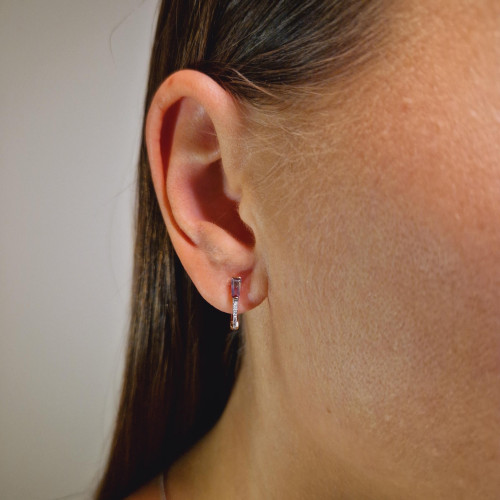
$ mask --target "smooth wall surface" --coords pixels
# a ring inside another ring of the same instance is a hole
[[[0,499],[9,500],[89,499],[106,453],[120,382],[127,324],[132,256],[132,223],[135,176],[148,60],[157,6],[157,0],[0,0]]]

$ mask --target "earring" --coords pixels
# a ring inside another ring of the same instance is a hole
[[[231,280],[231,293],[233,301],[232,318],[230,324],[231,330],[239,330],[238,311],[238,303],[240,295],[241,287],[241,277],[232,277]]]

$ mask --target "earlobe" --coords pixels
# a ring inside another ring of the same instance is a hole
[[[242,187],[239,182],[238,140],[235,134],[240,124],[238,110],[231,96],[206,75],[190,70],[183,70],[168,78],[158,90],[149,109],[146,126],[146,141],[154,186],[163,216],[174,247],[183,265],[203,297],[215,307],[227,312],[232,310],[230,287],[231,277],[242,276],[242,281],[239,308],[241,313],[256,305],[265,298],[263,286],[257,287],[262,293],[256,291],[256,284],[263,281],[253,273],[262,266],[256,266],[255,242],[252,231],[240,218],[238,204]]]

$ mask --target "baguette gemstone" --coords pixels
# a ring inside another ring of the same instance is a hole
[[[241,278],[239,277],[237,278],[232,278],[231,281],[231,294],[233,298],[239,298],[241,290]]]

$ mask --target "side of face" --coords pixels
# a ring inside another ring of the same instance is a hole
[[[277,166],[269,181],[258,183],[256,239],[265,248],[269,278],[269,298],[280,340],[275,357],[286,373],[284,392],[312,443],[335,463],[358,471],[359,482],[388,498],[497,498],[500,493],[500,4],[495,1],[407,1],[395,4],[391,38],[374,67],[345,93],[343,103],[332,99],[296,148],[303,160],[293,168]]]

